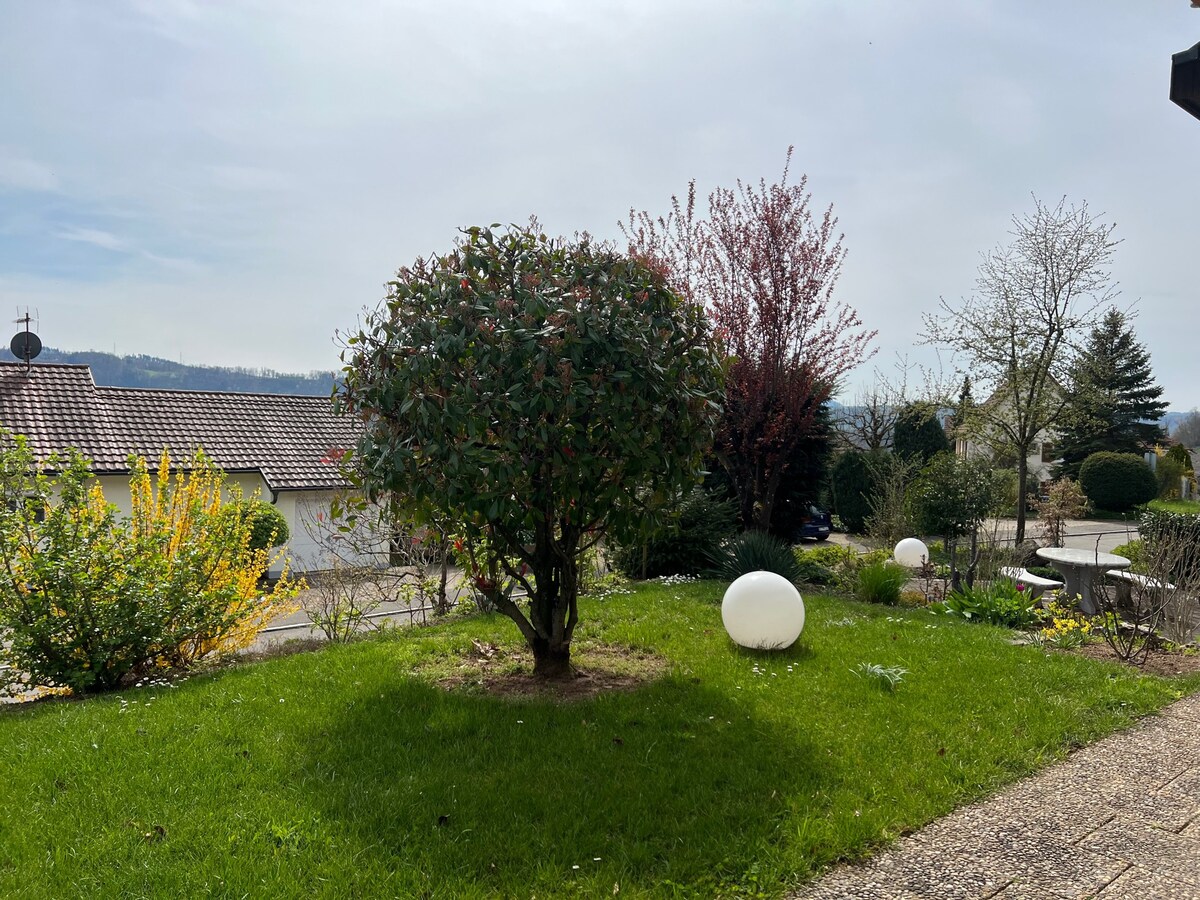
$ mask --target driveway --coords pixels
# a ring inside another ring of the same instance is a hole
[[[1138,538],[1136,523],[1099,520],[1079,519],[1068,521],[1065,527],[1064,545],[1070,548],[1111,552],[1115,547]],[[991,519],[983,525],[982,535],[991,540],[1011,543],[1015,534],[1015,519]],[[859,552],[866,552],[870,547],[870,542],[859,536],[840,534],[830,535],[830,542],[843,546],[847,546]],[[1026,538],[1044,547],[1047,543],[1042,536],[1039,522],[1035,520],[1026,520]],[[938,540],[929,536],[926,540]]]

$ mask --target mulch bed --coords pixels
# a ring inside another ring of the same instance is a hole
[[[614,691],[625,692],[632,691],[661,677],[668,669],[668,661],[654,654],[625,647],[606,645],[577,646],[572,649],[574,677],[566,680],[550,681],[533,676],[533,656],[528,650],[504,648],[476,640],[469,654],[461,660],[455,673],[440,679],[438,684],[446,690],[474,690],[501,697],[549,699],[567,702],[583,700]]]
[[[1171,651],[1157,649],[1151,650],[1141,671],[1147,674],[1170,677],[1200,673],[1200,653],[1192,652]],[[1092,659],[1113,662],[1122,662],[1106,642],[1087,644],[1075,650],[1066,652],[1074,652]]]

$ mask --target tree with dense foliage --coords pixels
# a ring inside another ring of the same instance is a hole
[[[879,473],[886,471],[892,455],[884,451],[871,451],[847,450],[840,454],[834,463],[831,475],[831,491],[835,510],[845,530],[859,535],[865,532],[867,523],[873,513],[872,499],[875,494]]]
[[[864,360],[875,332],[866,330],[855,311],[832,296],[845,254],[831,207],[818,217],[811,211],[805,176],[796,184],[788,184],[791,149],[779,183],[737,184],[737,190],[718,188],[708,197],[708,218],[696,217],[694,182],[690,185],[686,203],[673,196],[671,212],[663,218],[631,211],[625,230],[631,252],[660,262],[668,268],[672,285],[689,300],[710,310],[731,363],[727,377],[724,410],[717,432],[716,453],[734,484],[744,524],[769,531],[781,485],[793,474],[797,448],[819,428],[819,417],[839,378]]]
[[[1075,359],[1070,371],[1064,410],[1058,425],[1057,451],[1062,460],[1057,469],[1058,475],[1076,478],[1083,461],[1094,452],[1105,451],[1140,454],[1163,435],[1158,422],[1168,405],[1160,399],[1164,389],[1154,383],[1148,350],[1137,341],[1131,324],[1121,310],[1109,309],[1100,323],[1091,330],[1083,351]]]
[[[449,523],[465,538],[484,541],[528,595],[528,612],[507,596],[500,598],[499,609],[514,621],[531,648],[538,676],[569,677],[571,640],[578,620],[579,557],[607,532],[617,539],[631,539],[667,503],[698,482],[703,455],[710,447],[723,393],[721,363],[703,309],[678,297],[655,268],[590,241],[551,239],[530,228],[469,228],[451,251],[400,269],[383,303],[348,340],[339,405],[363,420],[365,433],[351,461],[351,472],[372,499],[390,494],[413,520]]]
[[[914,460],[924,464],[937,454],[952,449],[944,428],[938,416],[938,409],[933,403],[915,402],[907,405],[899,412],[894,427],[893,452],[905,460]]]
[[[951,589],[958,591],[964,577],[958,566],[958,548],[963,538],[969,541],[965,582],[972,587],[980,555],[978,534],[983,521],[997,510],[1006,492],[1003,473],[995,471],[988,461],[979,457],[962,457],[950,452],[943,452],[933,457],[915,478],[909,490],[909,498],[920,533],[941,535],[950,561]]]
[[[1123,512],[1154,499],[1158,492],[1158,483],[1148,464],[1137,454],[1102,451],[1091,454],[1080,467],[1079,483],[1094,509],[1114,512]]]
[[[1013,219],[1012,241],[987,253],[980,266],[974,295],[956,305],[942,299],[939,315],[925,315],[925,342],[947,346],[961,354],[977,388],[981,384],[991,392],[988,401],[973,405],[967,428],[976,439],[1016,456],[1019,498],[1025,498],[1028,486],[1028,458],[1043,431],[1057,423],[1066,399],[1063,390],[1079,338],[1099,308],[1114,299],[1109,270],[1116,243],[1112,237],[1115,226],[1100,222],[1085,205],[1067,206],[1065,199],[1051,208],[1034,198],[1034,212]],[[1016,541],[1024,540],[1026,513],[1023,501],[1016,504]]]

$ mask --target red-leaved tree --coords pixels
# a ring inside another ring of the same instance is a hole
[[[719,188],[709,195],[707,218],[697,217],[695,183],[691,181],[685,203],[673,196],[671,211],[660,218],[631,210],[628,223],[622,227],[632,252],[669,271],[673,287],[689,300],[709,309],[730,360],[723,417],[716,438],[716,455],[735,485],[744,524],[768,531],[777,493],[803,443],[815,433],[819,411],[829,399],[839,379],[875,352],[868,346],[877,332],[866,329],[855,311],[832,296],[845,254],[831,206],[819,218],[812,213],[806,178],[787,184],[792,152],[790,147],[781,180],[774,184],[737,184],[736,190]]]

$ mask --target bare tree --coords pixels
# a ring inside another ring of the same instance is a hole
[[[409,622],[424,621],[427,609],[441,616],[450,611],[454,598],[448,595],[448,543],[444,535],[431,529],[406,526],[387,505],[365,503],[359,498],[343,497],[330,513],[321,507],[306,508],[302,521],[315,550],[304,562],[311,574],[308,589],[301,595],[301,604],[313,624],[329,641],[346,641],[363,631],[379,627],[382,616],[390,612],[401,616],[407,612]]]
[[[1186,414],[1176,424],[1170,435],[1188,449],[1193,449],[1200,447],[1200,410],[1194,408]]]
[[[1112,236],[1116,225],[1101,223],[1085,205],[1068,206],[1065,198],[1051,207],[1034,198],[1034,212],[1013,218],[1012,241],[985,254],[979,268],[975,294],[955,305],[942,298],[938,315],[925,315],[924,343],[948,346],[961,354],[976,385],[990,391],[989,399],[971,408],[971,421],[963,424],[977,439],[1015,455],[1018,480],[1016,541],[1024,540],[1026,518],[1024,501],[1028,482],[1028,457],[1041,432],[1053,426],[1065,404],[1061,386],[1085,330],[1094,321],[1098,309],[1116,298],[1108,267],[1117,243]]]

